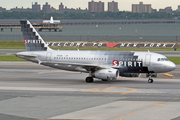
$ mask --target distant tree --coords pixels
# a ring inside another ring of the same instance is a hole
[[[34,13],[36,12],[0,12],[0,19],[49,19],[52,15],[54,18],[55,19],[171,19],[178,16],[178,17],[180,16],[180,12],[173,15],[172,14],[163,12],[159,13],[160,12],[152,13],[135,13],[122,11],[118,12],[112,12],[106,11],[108,12],[94,13],[82,13],[66,12],[62,13],[64,14],[58,13],[49,13],[49,14],[42,12]]]

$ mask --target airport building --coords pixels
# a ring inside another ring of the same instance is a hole
[[[152,11],[151,4],[143,4],[143,2],[138,3],[140,4],[132,4],[132,12],[135,13],[152,13]]]
[[[113,2],[108,2],[108,11],[115,12],[119,12],[118,6],[118,2],[117,2],[111,1]]]
[[[36,1],[35,4],[32,4],[32,11],[35,12],[40,12],[41,11],[41,7]]]
[[[95,2],[92,0],[92,1],[88,3],[88,8],[89,12],[104,12],[104,2],[98,1],[100,2]]]
[[[43,7],[42,11],[46,13],[50,13],[50,5],[48,3],[47,1],[45,5],[43,5]]]

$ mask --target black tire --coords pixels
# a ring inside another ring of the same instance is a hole
[[[148,82],[149,83],[153,83],[153,79],[149,79]]]
[[[94,81],[93,78],[94,77],[87,77],[86,80],[87,83],[92,83]]]

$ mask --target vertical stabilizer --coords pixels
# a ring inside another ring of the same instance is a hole
[[[51,24],[54,23],[53,17],[51,15],[50,22]]]
[[[53,50],[48,47],[48,46],[41,37],[32,25],[28,20],[20,20],[22,34],[23,34],[24,41],[26,49],[26,51],[44,51]]]

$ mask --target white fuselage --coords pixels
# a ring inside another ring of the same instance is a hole
[[[142,52],[114,51],[36,51],[31,52],[22,52],[17,54],[17,56],[30,61],[36,62],[41,61],[43,65],[51,66],[52,67],[66,70],[77,71],[87,72],[90,71],[90,68],[87,69],[86,66],[97,66],[105,68],[111,68],[118,69],[120,73],[121,72],[128,73],[158,73],[167,72],[171,71],[175,69],[176,65],[170,61],[168,61],[166,57],[160,54],[149,52]],[[37,58],[35,59],[31,57],[26,57],[28,56],[37,56]],[[83,66],[81,67],[78,66]]]

